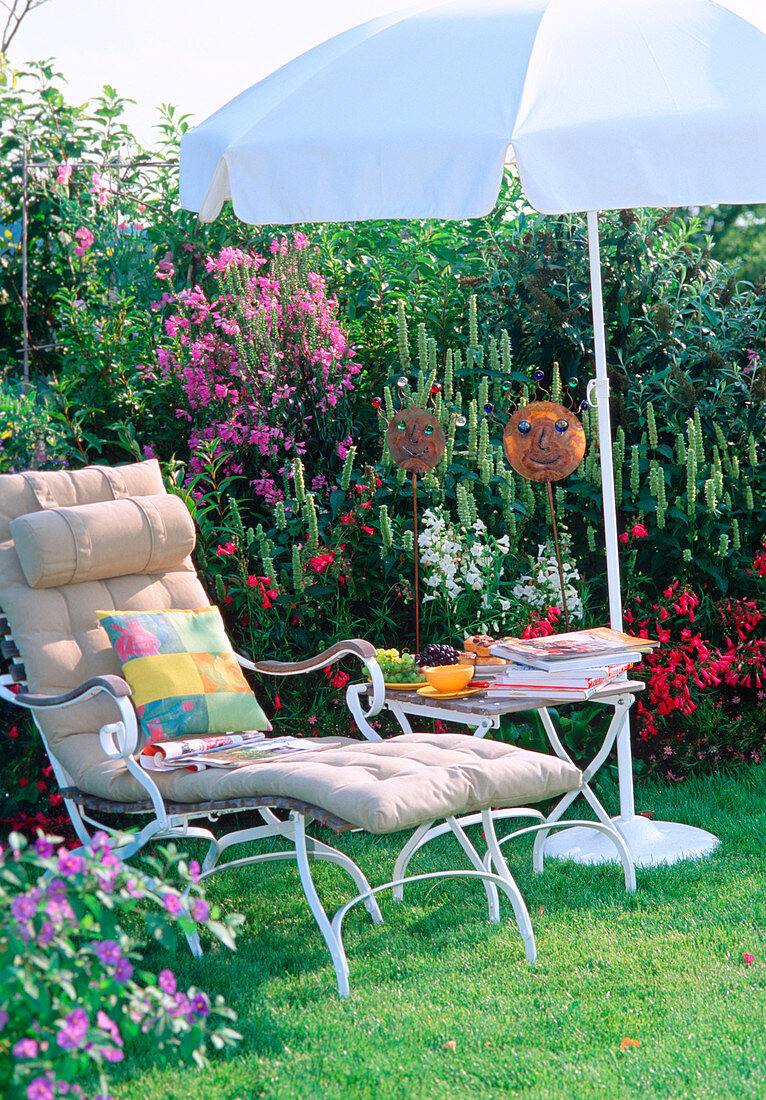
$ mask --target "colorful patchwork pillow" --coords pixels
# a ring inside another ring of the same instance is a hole
[[[141,725],[150,741],[200,734],[235,732],[249,730],[268,731],[272,728],[245,679],[227,637],[218,608],[209,607],[195,610],[167,610],[155,612],[96,611],[97,616],[108,635],[132,692],[132,698]]]

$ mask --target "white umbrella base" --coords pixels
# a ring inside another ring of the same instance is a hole
[[[684,859],[700,858],[711,854],[721,842],[714,834],[703,829],[678,823],[651,820],[637,815],[628,818],[618,817],[612,819],[632,854],[636,867],[646,868],[674,864]],[[544,849],[545,858],[564,858],[588,865],[618,861],[616,849],[607,836],[586,828],[572,828],[546,839]]]

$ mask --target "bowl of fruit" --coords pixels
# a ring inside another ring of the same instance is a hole
[[[395,688],[420,687],[426,683],[425,677],[421,671],[421,667],[415,656],[407,652],[400,653],[398,649],[387,649],[377,648],[376,653],[377,660],[381,669],[386,686]]]

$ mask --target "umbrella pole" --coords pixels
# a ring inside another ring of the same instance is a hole
[[[599,236],[597,211],[587,211],[587,221],[596,377],[592,387],[595,391],[598,422],[609,602],[610,624],[613,629],[621,631],[623,627],[620,584],[619,556],[609,400],[609,384],[606,365],[606,350]],[[629,720],[627,716],[617,736],[618,771],[620,798],[620,818],[635,818],[635,809]]]

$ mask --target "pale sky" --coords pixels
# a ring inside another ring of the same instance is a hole
[[[150,147],[157,106],[171,102],[200,122],[231,98],[289,60],[334,35],[377,16],[409,6],[408,0],[177,0],[50,0],[25,18],[9,50],[10,61],[18,68],[26,61],[52,57],[68,82],[67,99],[78,104],[98,93],[104,84],[110,84],[125,98],[137,100],[127,119],[136,134]]]

